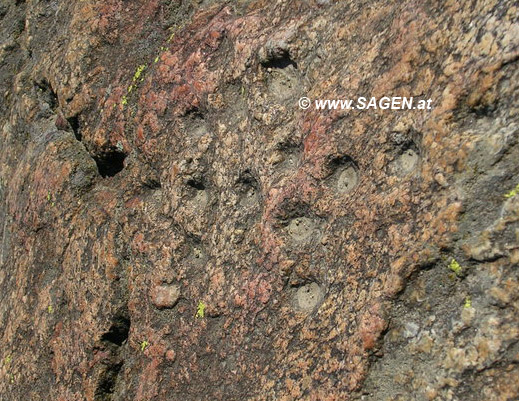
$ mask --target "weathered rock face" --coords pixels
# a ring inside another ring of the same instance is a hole
[[[519,189],[512,191],[519,182],[519,7],[512,1],[391,2],[387,1],[121,1],[1,1],[2,45],[0,49],[0,231],[1,343],[0,400],[514,400],[519,396]],[[300,110],[297,100],[304,95],[312,99],[401,96],[432,99],[432,110]]]

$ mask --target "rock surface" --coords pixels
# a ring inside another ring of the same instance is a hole
[[[152,289],[151,294],[153,304],[159,308],[170,308],[174,307],[178,300],[180,296],[180,291],[178,287],[174,285],[160,285]]]
[[[512,0],[434,1],[243,0],[49,1],[0,0],[0,97],[0,400],[64,400],[516,400],[519,396],[519,194],[513,191],[519,183],[519,7]],[[312,99],[401,96],[432,99],[433,110],[316,111],[297,107],[300,96]]]

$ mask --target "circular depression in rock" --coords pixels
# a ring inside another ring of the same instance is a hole
[[[346,193],[351,191],[357,186],[358,180],[358,172],[353,166],[349,166],[341,172],[338,179],[337,186],[338,191],[342,193]]]
[[[311,235],[316,227],[315,222],[310,219],[306,217],[299,217],[293,219],[289,224],[287,229],[288,233],[294,240],[298,241],[302,241],[308,239]]]
[[[323,293],[320,287],[317,283],[313,282],[308,284],[301,287],[296,291],[295,298],[295,304],[298,309],[308,312],[313,310],[321,301],[323,297]]]
[[[398,164],[402,173],[406,174],[414,170],[416,167],[418,163],[419,159],[419,155],[412,149],[408,149],[400,156]]]
[[[209,201],[209,197],[207,191],[203,190],[198,190],[195,195],[189,202],[191,207],[199,209],[203,209],[204,208],[208,205]]]

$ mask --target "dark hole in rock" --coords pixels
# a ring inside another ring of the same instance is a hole
[[[269,55],[269,58],[262,62],[262,66],[265,68],[280,69],[284,69],[292,65],[297,70],[297,64],[290,56],[289,52],[285,50],[278,52]]]
[[[192,119],[199,119],[203,120],[204,118],[204,114],[200,107],[193,105],[191,105],[184,111],[183,116]]]
[[[190,179],[187,181],[187,185],[197,190],[202,191],[206,189],[204,183],[200,180],[194,179]]]
[[[35,83],[36,88],[38,95],[41,101],[45,102],[49,105],[50,109],[55,110],[58,105],[58,101],[57,96],[54,91],[49,82],[45,79]]]
[[[97,165],[99,173],[103,178],[108,177],[112,177],[122,171],[124,167],[124,161],[126,157],[126,154],[120,151],[116,150],[112,150],[98,155],[94,157],[94,159]]]
[[[249,170],[245,170],[240,176],[238,180],[236,185],[237,191],[240,197],[240,205],[245,206],[251,206],[257,204],[258,196],[259,184],[257,180]]]
[[[356,163],[354,161],[351,157],[346,155],[341,155],[343,156],[338,156],[334,157],[330,160],[328,165],[330,169],[332,172],[344,166],[351,165],[355,167],[356,167]]]
[[[192,106],[185,111],[185,116],[194,119],[204,119],[204,116],[202,112],[199,107],[195,106]]]
[[[258,182],[251,172],[249,170],[245,170],[240,176],[240,177],[237,182],[238,189],[242,192],[256,191],[257,190],[259,186]]]
[[[123,362],[118,362],[107,366],[105,371],[101,374],[100,381],[95,391],[94,400],[97,401],[107,401],[112,400],[112,396],[114,392],[117,378],[123,365]]]
[[[289,198],[285,198],[281,203],[277,209],[275,213],[276,220],[277,218],[284,227],[288,226],[293,219],[300,218],[311,215],[311,210],[310,205],[304,202],[297,199]]]
[[[276,150],[278,150],[286,153],[290,153],[299,152],[303,150],[303,147],[301,143],[296,142],[291,139],[293,138],[288,139],[280,142],[276,144]]]
[[[145,187],[153,190],[154,189],[160,189],[162,186],[159,180],[152,178],[147,178],[143,183],[143,184]]]
[[[496,111],[497,107],[497,104],[484,104],[482,105],[478,105],[474,107],[470,108],[470,111],[475,114],[477,118],[488,117],[492,116],[492,114]]]
[[[130,319],[126,316],[116,316],[113,321],[112,325],[108,332],[104,333],[101,339],[102,341],[114,344],[120,347],[128,338],[131,322],[130,324]]]
[[[79,120],[78,116],[73,116],[69,118],[67,118],[67,119],[73,131],[75,138],[79,141],[83,140],[82,139],[82,136],[80,131]]]

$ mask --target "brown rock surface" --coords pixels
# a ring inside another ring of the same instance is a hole
[[[244,0],[164,1],[0,1],[0,295],[0,400],[514,400],[519,398],[519,189],[513,191],[519,183],[519,6],[512,0],[435,1]],[[432,110],[300,110],[297,102],[302,95],[314,99],[397,96],[432,99]]]
[[[180,292],[178,287],[174,285],[160,285],[152,288],[151,295],[153,304],[159,308],[170,308],[174,307],[178,300],[180,296]]]

